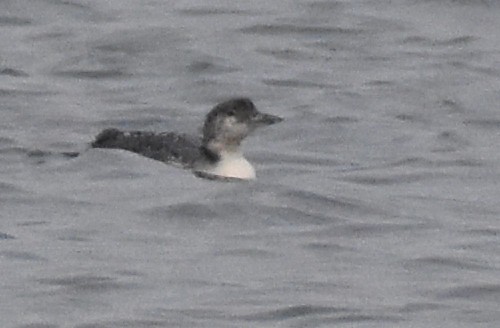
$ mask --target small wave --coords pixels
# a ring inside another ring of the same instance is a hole
[[[426,227],[420,224],[392,223],[357,223],[353,224],[347,224],[340,226],[335,227],[335,233],[343,237],[347,237],[351,236],[354,238],[358,238],[362,236],[367,236],[382,235],[386,234],[391,235],[403,232],[407,232],[409,231],[413,232]]]
[[[482,236],[500,236],[500,229],[496,228],[491,228],[487,229],[473,229],[469,231],[468,232],[472,234],[476,234]],[[496,215],[497,212],[494,212],[491,214]]]
[[[26,156],[28,160],[32,161],[36,164],[42,164],[46,162],[50,159],[69,159],[74,158],[79,156],[80,152],[60,152],[46,151],[38,149],[29,149],[22,147],[9,147],[0,149],[0,154],[13,155],[17,155]],[[3,187],[7,188],[9,186],[0,184],[0,189]]]
[[[438,296],[442,298],[460,298],[472,300],[473,299],[493,298],[499,300],[500,300],[500,284],[476,284],[478,285],[473,285],[457,287],[450,288],[444,291],[439,293]]]
[[[446,268],[457,269],[464,270],[462,269],[475,270],[479,270],[490,269],[490,267],[476,263],[474,263],[475,261],[470,260],[449,258],[437,256],[433,256],[429,257],[424,257],[408,261],[406,265],[414,266],[419,268],[426,267],[439,267]]]
[[[0,257],[4,257],[10,260],[35,261],[46,261],[48,260],[35,254],[30,252],[16,251],[3,251],[1,252],[0,253]]]
[[[19,17],[9,16],[0,16],[0,26],[23,26],[30,25],[32,24],[31,20]]]
[[[300,305],[294,306],[285,307],[270,311],[266,311],[244,316],[240,318],[249,321],[277,321],[284,320],[292,318],[308,316],[319,314],[330,314],[342,312],[349,311],[348,309],[342,308],[319,306],[307,305]]]
[[[14,184],[2,182],[0,180],[0,194],[4,194],[3,193],[11,195],[16,194],[20,194],[25,193],[25,190],[14,185]]]
[[[15,77],[28,77],[29,75],[23,71],[11,68],[5,68],[0,70],[0,75],[3,75]]]
[[[421,157],[409,157],[404,159],[393,162],[388,165],[391,167],[412,167],[429,168],[452,167],[477,167],[482,166],[481,161],[474,159],[454,159],[432,160]]]
[[[279,60],[290,60],[299,61],[297,60],[309,61],[313,55],[308,53],[304,51],[300,51],[296,49],[284,49],[264,48],[257,48],[256,52],[272,57]]]
[[[123,320],[103,321],[96,321],[91,323],[85,324],[79,324],[73,327],[78,328],[136,328],[169,327],[176,327],[176,324],[172,324],[172,320],[136,320],[132,319],[128,320],[124,319]],[[43,325],[41,328],[45,328]]]
[[[307,4],[308,7],[314,10],[317,10],[323,13],[326,11],[327,12],[332,11],[336,11],[342,8],[342,6],[346,5],[346,3],[340,1],[336,1],[329,0],[325,1],[315,1],[308,3]]]
[[[312,35],[328,35],[332,36],[337,35],[356,35],[360,34],[365,31],[361,29],[324,26],[301,26],[289,24],[257,24],[252,26],[243,28],[240,30],[244,33],[264,35],[276,35],[289,34]]]
[[[284,307],[276,310],[262,312],[240,317],[240,319],[248,321],[283,321],[298,318],[307,317],[308,322],[313,323],[329,324],[338,323],[350,323],[370,321],[379,322],[398,322],[404,319],[399,316],[382,315],[374,314],[367,314],[361,313],[357,310],[349,308],[306,305],[299,305],[297,306]]]
[[[18,89],[8,89],[0,88],[0,96],[4,96],[23,97],[47,97],[57,95],[57,92],[53,91],[36,90]]]
[[[128,288],[132,287],[134,285],[128,283],[118,282],[113,278],[104,276],[84,275],[78,275],[74,276],[70,276],[59,278],[49,278],[39,279],[38,282],[45,285],[58,286],[70,289],[75,291],[82,292],[105,292],[110,290],[114,290]]]
[[[195,60],[188,65],[187,68],[189,72],[196,74],[202,73],[219,74],[237,71],[238,69],[234,67],[230,67],[215,63],[211,61],[205,60]]]
[[[408,303],[403,306],[400,310],[400,312],[405,313],[427,312],[427,311],[431,310],[435,310],[444,307],[443,305],[436,303]]]
[[[311,242],[304,245],[303,244],[303,248],[314,251],[325,251],[329,253],[340,252],[346,251],[350,249],[335,243],[327,242]]]
[[[225,15],[239,15],[237,16],[255,14],[254,12],[246,10],[236,9],[225,8],[205,7],[201,7],[199,8],[190,8],[179,10],[178,11],[180,14],[188,16],[202,16]]]
[[[316,208],[319,213],[323,209],[328,213],[337,210],[343,210],[349,212],[358,212],[360,211],[364,213],[368,212],[370,213],[374,210],[360,203],[354,199],[340,198],[336,198],[323,195],[317,193],[300,190],[290,190],[292,191],[285,192],[285,196],[289,198],[293,204],[298,204],[307,203],[308,207]]]
[[[15,327],[17,328],[60,328],[61,326],[56,324],[52,324],[41,322],[36,322],[38,323],[33,323],[25,324],[18,326]]]
[[[331,88],[335,88],[335,85],[328,84],[324,83],[320,83],[309,81],[305,81],[294,79],[262,79],[263,83],[270,86],[284,87],[307,88],[317,88],[322,89]]]
[[[209,205],[193,203],[180,203],[172,205],[156,207],[147,211],[150,216],[157,218],[188,218],[201,220],[208,219],[212,219],[217,217],[217,214]]]
[[[464,121],[464,124],[469,125],[475,126],[486,129],[493,129],[500,130],[500,119],[470,119]]]
[[[429,173],[403,174],[395,174],[387,176],[354,176],[343,178],[343,180],[363,185],[370,185],[377,186],[388,185],[405,184],[424,180],[429,179],[433,179],[437,177],[437,174],[429,172]]]
[[[14,236],[6,233],[0,232],[0,240],[15,239],[17,239]]]
[[[468,35],[444,39],[432,39],[424,37],[418,36],[412,36],[404,38],[401,42],[403,44],[415,44],[429,46],[455,46],[455,45],[459,46],[463,46],[467,44],[471,43],[478,38]]]
[[[132,75],[122,70],[116,69],[103,69],[99,70],[99,69],[94,70],[88,69],[90,70],[73,70],[57,71],[53,74],[64,77],[70,77],[80,79],[116,79],[129,77]]]
[[[250,248],[240,248],[236,249],[229,249],[215,252],[214,256],[220,256],[239,257],[237,258],[243,257],[255,259],[262,259],[275,258],[276,254],[267,250]]]

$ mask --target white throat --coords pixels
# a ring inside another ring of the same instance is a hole
[[[224,151],[220,153],[220,159],[215,165],[204,170],[207,173],[219,176],[235,178],[248,180],[255,179],[256,177],[255,169],[253,167],[243,155],[240,151],[236,151],[228,152]]]

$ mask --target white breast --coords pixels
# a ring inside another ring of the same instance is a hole
[[[205,170],[208,173],[220,176],[236,178],[248,180],[256,178],[256,174],[254,169],[252,165],[246,160],[240,152],[230,152],[232,153],[222,152],[220,159],[215,166]]]

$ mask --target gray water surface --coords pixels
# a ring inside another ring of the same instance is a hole
[[[21,328],[100,327],[500,327],[500,3],[492,0],[217,1],[118,1],[2,0],[0,10],[0,326]],[[256,165],[258,180],[247,183],[226,183],[199,179],[187,171],[119,150],[87,150],[87,145],[100,130],[107,127],[135,130],[198,132],[206,112],[219,101],[235,96],[249,96],[260,110],[285,117],[285,121],[253,136],[244,144],[247,156]],[[62,152],[82,152],[77,158],[66,158]]]

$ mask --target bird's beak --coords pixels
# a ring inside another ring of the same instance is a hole
[[[252,119],[252,121],[254,124],[259,126],[264,125],[270,125],[278,123],[284,120],[283,119],[283,118],[273,115],[259,112],[259,113],[255,115]]]

